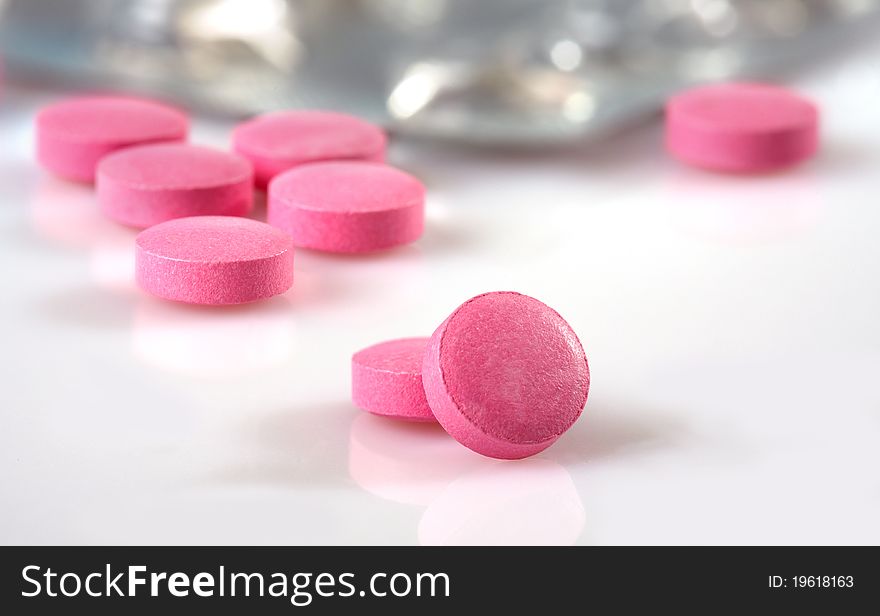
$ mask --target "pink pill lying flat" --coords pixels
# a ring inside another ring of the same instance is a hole
[[[420,237],[423,231],[425,188],[419,180],[395,168],[379,163],[357,162],[330,162],[304,165],[281,174],[270,183],[268,195],[268,223],[291,233],[295,246],[339,253],[360,253],[381,250],[412,242]]]
[[[425,396],[421,375],[423,359],[429,338],[407,338],[384,342],[364,349],[354,354],[352,361],[352,397],[355,405],[374,414],[415,421],[436,421]]]
[[[136,238],[136,281],[143,290],[162,298],[196,304],[216,305],[245,303],[281,294],[291,287],[293,280],[293,247],[289,236],[265,223],[245,218],[222,216],[200,216],[166,221],[142,231]]]
[[[63,101],[49,106],[40,111],[36,119],[36,136],[37,158],[41,165],[52,173],[71,180],[93,182],[97,163],[106,155],[122,148],[150,143],[185,140],[188,132],[188,117],[172,107],[151,101],[124,97],[82,97]]]
[[[256,185],[260,188],[265,188],[273,177],[282,172],[304,163],[334,160],[361,160],[384,162],[387,139],[381,128],[353,116],[334,112],[304,110],[272,113],[261,116],[238,126],[233,133],[233,149],[254,164]]]
[[[557,440],[579,417],[587,400],[590,378],[586,356],[576,334],[560,315],[544,304],[528,296],[512,292],[493,292],[475,297],[461,305],[433,334],[423,361],[423,382],[428,402],[437,420],[451,436],[470,449],[493,458],[518,459],[540,452]]]
[[[205,215],[245,216],[251,209],[253,200],[252,169],[249,162],[239,156],[210,148],[186,144],[171,143],[151,145],[129,148],[107,156],[98,165],[96,182],[98,201],[103,212],[113,220],[129,226],[144,228],[175,218]]]
[[[679,94],[668,101],[666,109],[666,142],[668,150],[675,156],[686,163],[713,170],[732,172],[762,172],[787,167],[811,157],[817,149],[819,117],[817,108],[809,101],[785,89],[767,85],[735,83],[702,87]]]

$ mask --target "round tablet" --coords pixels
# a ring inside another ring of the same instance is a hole
[[[557,440],[579,417],[587,400],[590,378],[586,357],[576,334],[559,314],[536,299],[515,292],[492,292],[475,297],[458,307],[433,334],[423,361],[423,382],[427,399],[436,418],[451,436],[467,447],[486,456],[505,459],[518,459],[540,452]]]
[[[188,132],[188,119],[186,115],[171,107],[152,101],[123,97],[83,97],[63,101],[46,107],[39,112],[36,119],[36,137],[37,159],[42,166],[54,174],[76,181],[93,182],[98,161],[108,154],[122,148],[150,143],[185,140]]]
[[[666,105],[666,142],[668,150],[676,157],[687,163],[712,170],[732,172],[762,172],[787,167],[811,157],[817,149],[819,117],[817,108],[809,101],[783,88],[758,84],[735,83],[700,87],[672,97]]]
[[[195,304],[216,305],[245,303],[281,294],[291,287],[293,280],[293,246],[288,235],[264,223],[246,218],[222,216],[201,216],[177,219],[158,224],[143,231],[136,237],[136,281],[143,290],[162,298]]]
[[[421,375],[423,358],[429,338],[406,338],[384,342],[364,349],[354,354],[352,361],[352,398],[355,405],[364,410],[379,415],[415,421],[436,421],[425,396]]]
[[[98,202],[103,212],[113,220],[126,225],[143,228],[176,218],[204,215],[244,216],[251,210],[253,198],[252,171],[249,161],[233,154],[210,148],[180,143],[151,145],[129,148],[107,156],[98,165],[96,183]]]
[[[419,180],[395,168],[379,163],[355,162],[331,162],[305,165],[281,174],[271,182],[268,195],[268,223],[290,233],[296,246],[338,253],[360,253],[381,250],[412,242],[420,237],[423,231],[425,189]]]
[[[235,151],[249,159],[254,165],[256,186],[264,189],[270,180],[277,174],[304,163],[333,160],[362,160],[384,162],[387,139],[381,128],[350,115],[335,112],[302,110],[266,114],[238,126],[233,132],[233,147]]]

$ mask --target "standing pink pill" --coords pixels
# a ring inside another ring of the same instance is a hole
[[[765,172],[787,167],[811,157],[818,148],[819,112],[813,103],[786,89],[767,85],[743,83],[732,83],[706,86],[687,91],[671,98],[666,106],[666,142],[668,150],[676,157],[687,163],[708,169],[730,172]]]
[[[511,459],[527,457],[547,448],[569,429],[580,415],[587,399],[590,377],[586,356],[576,334],[559,314],[536,299],[515,292],[492,292],[472,298],[457,308],[433,334],[424,359],[422,376],[427,399],[436,418],[451,436],[470,449],[489,457]]]
[[[168,221],[143,230],[136,238],[136,281],[143,290],[162,298],[195,304],[216,305],[246,303],[280,294],[289,289],[293,281],[293,246],[288,235],[264,223],[246,218],[222,216],[199,216]]]
[[[352,361],[352,398],[355,405],[362,409],[375,414],[415,421],[436,421],[426,399],[422,382],[422,363],[429,338],[422,337],[392,340],[368,347],[354,354]]]
[[[98,203],[105,214],[119,223],[140,228],[144,228],[175,218],[204,215],[244,216],[251,210],[253,198],[252,171],[248,161],[233,154],[210,148],[186,144],[158,144],[129,148],[107,156],[98,165],[96,183]]]
[[[122,97],[83,97],[63,101],[46,107],[39,112],[36,119],[36,137],[37,159],[44,168],[59,176],[76,181],[93,182],[97,164],[107,154],[123,148],[150,143],[186,140],[189,120],[186,115],[171,107],[152,101]]]
[[[379,163],[355,162],[331,162],[304,165],[283,173],[271,182],[268,195],[268,222],[292,235],[295,246],[337,253],[361,253],[381,250],[412,242],[421,236],[424,225],[425,188],[419,180],[395,168]]]
[[[261,116],[237,126],[233,134],[233,147],[236,152],[250,160],[254,165],[256,186],[264,189],[273,177],[284,171],[305,163],[334,160],[361,160],[384,162],[387,139],[381,128],[350,115],[335,112],[303,110],[271,113]]]

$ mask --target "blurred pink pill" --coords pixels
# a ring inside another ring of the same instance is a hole
[[[590,378],[586,356],[576,334],[559,314],[536,299],[515,292],[494,292],[477,296],[461,305],[433,334],[424,358],[422,376],[427,399],[437,420],[451,436],[470,449],[489,457],[507,459],[525,458],[547,448],[569,429],[580,415],[587,400]]]
[[[251,210],[253,198],[252,169],[247,160],[233,154],[201,146],[174,143],[151,145],[129,148],[107,156],[98,165],[96,182],[98,202],[103,212],[110,218],[120,223],[134,227],[145,228],[168,220],[190,216],[209,215],[244,216]]]
[[[295,246],[337,253],[361,253],[386,249],[418,240],[423,231],[425,190],[421,182],[408,174],[384,164],[363,162],[330,162],[304,165],[281,174],[270,183],[268,197],[268,222],[292,235]]]
[[[676,157],[687,163],[712,170],[732,172],[762,172],[787,167],[811,157],[818,147],[819,112],[813,103],[784,88],[757,84],[733,83],[707,86],[687,91],[671,98],[666,106],[666,142],[668,150]]]
[[[233,132],[233,149],[254,164],[256,185],[260,188],[266,188],[270,180],[280,173],[304,163],[334,160],[362,160],[378,162],[384,162],[387,139],[382,129],[353,116],[334,112],[305,110],[280,112],[263,115],[238,126]]]
[[[429,338],[407,338],[388,341],[364,349],[354,354],[352,361],[352,398],[356,406],[374,414],[415,421],[436,421],[425,397],[421,376],[423,359]]]
[[[189,120],[186,115],[171,107],[152,101],[123,97],[83,97],[63,101],[43,108],[36,117],[36,137],[37,159],[45,169],[64,178],[85,182],[93,182],[97,164],[106,155],[122,148],[150,143],[186,140]]]
[[[288,235],[264,223],[246,218],[222,216],[200,216],[172,220],[150,227],[136,237],[136,281],[142,289],[161,298],[196,304],[214,305],[246,303],[284,293],[293,283],[293,246]]]

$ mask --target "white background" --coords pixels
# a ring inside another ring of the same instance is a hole
[[[880,45],[803,73],[794,85],[817,100],[824,114],[824,142],[819,158],[791,172],[758,177],[723,177],[684,168],[663,155],[659,120],[591,148],[515,155],[394,142],[390,161],[420,176],[429,187],[428,230],[418,244],[372,257],[343,257],[298,251],[294,289],[271,301],[231,309],[187,307],[146,297],[132,283],[133,232],[101,218],[91,189],[54,179],[37,169],[31,153],[33,111],[59,94],[7,85],[0,106],[0,379],[0,540],[4,543],[213,543],[224,544],[399,543],[722,544],[880,543],[880,82]],[[498,463],[459,447],[437,427],[401,424],[363,414],[349,403],[349,360],[354,350],[388,338],[429,334],[459,303],[480,292],[509,289],[531,294],[557,309],[581,336],[593,372],[590,398],[582,418],[557,444],[531,460]],[[226,147],[231,125],[196,118],[194,141]]]

